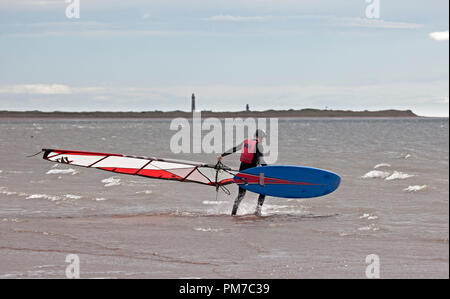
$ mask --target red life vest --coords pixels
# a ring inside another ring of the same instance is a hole
[[[253,159],[256,153],[257,141],[255,140],[250,139],[246,139],[243,144],[242,147],[241,152],[240,161],[246,163],[251,164],[253,163]]]

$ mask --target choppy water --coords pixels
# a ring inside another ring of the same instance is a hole
[[[251,216],[256,204],[256,195],[248,193],[241,206],[238,217],[229,217],[236,191],[233,185],[231,197],[220,193],[217,199],[214,188],[199,185],[155,180],[49,163],[39,157],[25,158],[43,148],[55,148],[154,156],[198,161],[215,162],[215,155],[188,154],[176,155],[170,152],[169,141],[174,132],[169,130],[169,120],[0,120],[0,278],[29,277],[65,277],[65,256],[72,252],[81,256],[81,277],[152,277],[261,278],[344,277],[365,278],[366,255],[376,254],[380,257],[381,277],[449,277],[449,202],[449,127],[447,119],[279,119],[279,164],[305,165],[331,170],[342,177],[341,187],[335,192],[319,199],[291,199],[267,198],[262,217]],[[228,156],[224,162],[231,166],[238,166],[238,156]]]

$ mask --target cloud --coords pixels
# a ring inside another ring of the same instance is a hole
[[[442,104],[449,104],[449,96],[442,96],[438,99],[437,103]]]
[[[19,84],[21,85],[0,86],[0,94],[29,94],[46,95],[67,94],[71,94],[72,90],[69,86],[61,84]]]
[[[54,22],[50,21],[26,23],[15,23],[7,24],[0,33],[0,36],[25,37],[67,37],[65,36],[88,37],[155,36],[208,36],[246,34],[277,33],[281,33],[286,32],[291,33],[304,30],[305,26],[310,25],[315,27],[336,28],[367,28],[390,29],[417,29],[424,26],[420,24],[388,21],[373,19],[339,17],[326,15],[255,15],[251,16],[233,15],[214,15],[200,20],[219,23],[244,23],[248,24],[257,23],[273,24],[278,23],[283,26],[272,26],[268,28],[259,27],[249,31],[242,31],[236,32],[235,28],[231,28],[227,31],[213,31],[205,29],[205,27],[175,27],[168,28],[160,27],[156,28],[150,27],[144,22],[134,24],[134,28],[113,23],[86,20],[77,22],[65,21]],[[140,18],[141,21],[153,18],[150,13],[144,13]],[[286,21],[291,22],[297,22],[300,26],[295,26],[285,23]]]
[[[26,23],[18,23],[8,24],[0,34],[0,36],[19,37],[91,37],[105,37],[138,36],[176,36],[205,35],[210,33],[206,31],[199,31],[183,29],[147,29],[147,26],[141,26],[134,28],[123,28],[113,23],[109,23],[93,21],[79,21],[75,22],[67,21],[65,22],[48,22]],[[152,17],[148,14],[143,14],[143,19]]]
[[[449,31],[447,30],[448,31],[438,32],[433,32],[429,34],[430,38],[431,38],[438,41],[448,41],[449,39]]]
[[[306,22],[319,22],[320,25],[347,27],[362,27],[369,28],[392,29],[418,29],[423,27],[423,24],[391,21],[387,21],[379,19],[357,18],[353,18],[319,15],[280,15],[276,16],[272,15],[258,16],[223,15],[216,15],[203,19],[209,21],[232,22],[264,22],[269,21],[300,20]]]
[[[391,21],[387,21],[379,19],[352,18],[341,18],[341,26],[354,27],[376,28],[387,29],[418,29],[424,26],[421,24],[413,23],[399,22]]]
[[[66,6],[65,0],[0,0],[0,8],[3,10],[17,10],[17,9],[21,10],[25,9],[26,10],[30,10],[39,11],[51,9],[62,8]]]
[[[215,15],[217,16],[212,16],[205,19],[206,20],[211,21],[232,22],[252,22],[257,21],[262,22],[260,21],[265,21],[276,18],[272,16],[243,16],[223,15]]]
[[[57,5],[61,5],[62,1],[58,0],[16,0],[14,4],[19,5],[24,5],[31,6],[29,5],[36,6],[42,6]]]
[[[64,37],[68,36],[89,37],[113,37],[146,36],[175,36],[212,35],[215,34],[207,31],[199,31],[177,30],[98,30],[76,31],[60,31],[56,30],[54,31],[45,31],[29,33],[15,33],[7,34],[4,36],[19,37]]]

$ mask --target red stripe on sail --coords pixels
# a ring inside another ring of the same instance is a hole
[[[138,175],[146,176],[155,178],[172,179],[178,179],[182,180],[183,178],[167,171],[165,170],[160,170],[146,169],[142,169],[144,170],[140,170],[137,174]]]
[[[114,172],[122,173],[127,174],[135,174],[138,169],[136,168],[115,168]]]

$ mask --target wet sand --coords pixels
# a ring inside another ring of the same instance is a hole
[[[380,238],[374,235],[351,235],[343,236],[332,232],[314,231],[314,224],[332,218],[336,221],[346,221],[344,216],[330,215],[322,219],[316,216],[284,216],[269,216],[265,217],[245,216],[232,217],[226,216],[176,215],[143,215],[104,217],[25,219],[3,221],[1,226],[2,278],[31,278],[36,277],[65,278],[65,257],[69,254],[77,254],[80,259],[81,278],[198,278],[365,278],[365,256],[375,252],[381,256],[381,277],[386,278],[448,278],[448,268],[443,268],[442,263],[448,262],[448,240],[429,240],[424,249],[422,241],[399,238]],[[186,230],[186,219],[190,224],[190,228]]]

